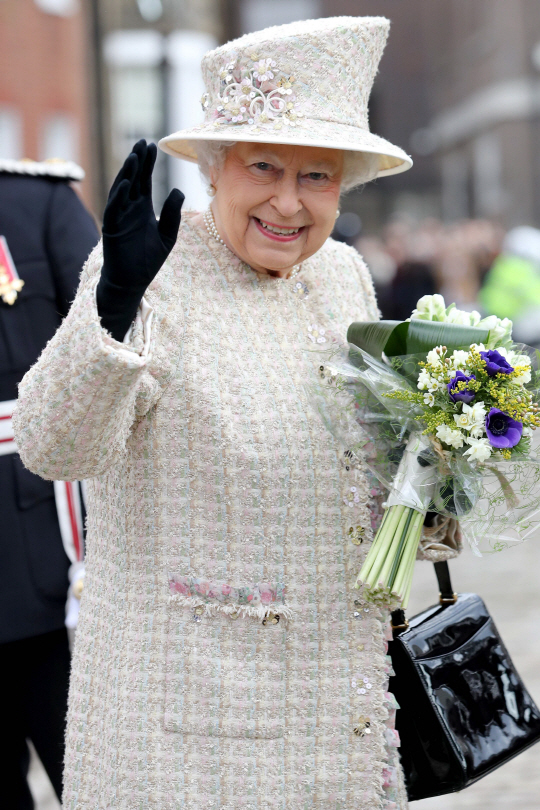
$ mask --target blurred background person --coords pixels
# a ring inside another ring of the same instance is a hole
[[[409,318],[418,301],[422,296],[435,294],[438,288],[432,267],[428,262],[414,261],[404,261],[397,268],[391,283],[391,299],[387,305],[388,317],[395,320],[405,320]]]
[[[483,309],[502,318],[510,318],[514,324],[513,335],[516,340],[531,345],[540,345],[540,230],[532,227],[517,227],[509,231],[503,240],[501,253],[496,259],[487,275],[479,296]]]
[[[19,459],[10,421],[16,401],[18,383],[52,337],[74,298],[82,266],[98,239],[97,226],[68,182],[83,177],[82,169],[71,163],[0,160],[0,488],[2,504],[0,538],[0,704],[2,708],[2,733],[0,747],[0,804],[8,810],[30,810],[35,807],[27,781],[29,754],[27,739],[33,742],[57,795],[61,799],[65,724],[70,663],[68,636],[65,624],[70,565],[82,559],[82,514],[78,485],[70,482],[48,482],[29,472]]]

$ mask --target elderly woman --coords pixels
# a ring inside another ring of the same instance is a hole
[[[197,159],[210,184],[213,200],[207,212],[185,214],[178,232],[182,194],[173,190],[157,223],[152,211],[150,183],[156,148],[139,141],[113,185],[104,217],[103,244],[91,254],[69,316],[22,383],[14,427],[23,463],[46,479],[88,478],[87,570],[71,685],[64,802],[65,810],[178,810],[313,810],[377,810],[407,807],[393,724],[395,705],[387,689],[387,611],[367,605],[352,587],[370,536],[370,492],[362,465],[352,467],[307,401],[304,387],[311,377],[317,349],[344,335],[350,321],[379,317],[370,276],[357,252],[330,239],[341,192],[374,177],[408,168],[410,161],[402,151],[368,132],[366,107],[370,89],[387,34],[387,21],[380,18],[336,18],[272,28],[221,47],[203,59],[205,124],[164,138],[163,149],[177,156]]]

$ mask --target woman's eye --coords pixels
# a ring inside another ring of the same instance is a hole
[[[271,164],[264,162],[259,162],[255,164],[256,168],[257,168],[262,171],[267,171],[272,169],[272,168]]]
[[[323,173],[317,172],[312,172],[307,175],[310,180],[319,181],[326,179],[327,175]]]

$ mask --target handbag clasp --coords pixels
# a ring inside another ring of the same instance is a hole
[[[457,603],[458,598],[458,594],[453,592],[452,596],[444,596],[440,592],[439,599],[439,604],[442,606],[448,605]]]

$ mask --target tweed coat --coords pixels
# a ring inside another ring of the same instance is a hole
[[[329,240],[291,282],[256,274],[185,215],[176,246],[144,297],[153,312],[137,318],[127,345],[117,343],[99,326],[94,293],[102,262],[99,245],[88,261],[77,296],[66,320],[21,384],[14,429],[23,462],[44,478],[88,478],[87,572],[74,659],[68,722],[64,810],[178,810],[316,810],[402,810],[406,803],[393,726],[395,704],[387,689],[389,663],[386,657],[387,613],[364,603],[351,586],[365,555],[365,547],[348,528],[360,526],[370,535],[370,493],[363,469],[351,467],[307,400],[305,389],[316,355],[305,350],[322,347],[335,334],[343,337],[350,320],[378,318],[372,283],[363,261],[353,249]]]

